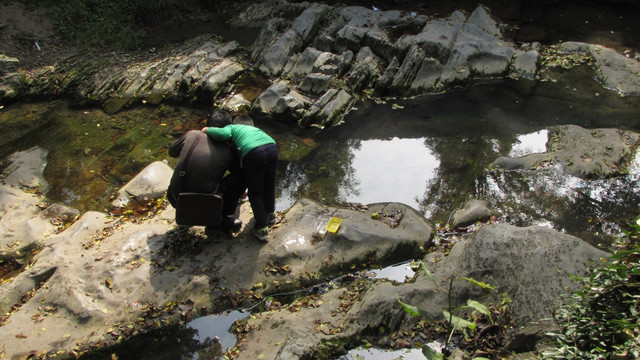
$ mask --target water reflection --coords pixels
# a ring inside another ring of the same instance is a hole
[[[401,202],[417,209],[423,200],[420,196],[426,191],[426,185],[438,175],[439,160],[426,145],[429,141],[425,138],[405,139],[395,137],[390,140],[382,140],[348,141],[348,147],[352,154],[352,161],[349,165],[353,169],[348,178],[343,179],[339,186],[339,198],[346,202],[354,202],[366,204],[380,202]]]
[[[422,353],[420,349],[387,350],[371,348],[372,349],[359,348],[349,351],[349,353],[338,358],[338,360],[357,360],[364,359],[387,360],[397,360],[401,359],[406,360],[423,360],[427,359]]]
[[[445,224],[453,211],[470,198],[486,199],[503,214],[503,221],[520,226],[543,224],[580,237],[594,237],[593,244],[617,235],[621,225],[638,215],[640,200],[637,171],[632,169],[629,175],[598,181],[588,181],[570,176],[558,168],[510,172],[488,171],[487,167],[499,156],[509,155],[514,157],[544,151],[549,125],[572,124],[587,128],[610,127],[636,129],[640,104],[638,97],[621,97],[612,92],[603,93],[598,83],[577,84],[558,78],[557,83],[502,81],[410,99],[363,101],[348,115],[343,125],[323,130],[298,128],[295,124],[285,124],[258,118],[255,123],[276,138],[281,152],[277,175],[278,183],[277,211],[285,211],[300,198],[309,198],[329,206],[341,206],[348,202],[370,203],[391,201],[404,203],[415,208],[434,224]],[[40,146],[50,151],[44,176],[50,185],[46,195],[50,201],[65,203],[82,211],[107,209],[113,193],[152,161],[167,160],[172,167],[176,161],[166,155],[166,149],[173,139],[190,129],[199,128],[207,109],[170,107],[140,107],[109,115],[97,109],[73,109],[60,102],[39,105],[17,104],[0,110],[0,120],[29,122],[35,126],[26,133],[14,132],[0,143],[0,155],[5,157],[15,151]],[[581,87],[580,96],[572,89]]]
[[[408,279],[412,279],[416,273],[411,266],[412,262],[406,262],[394,265],[386,267],[381,269],[375,270],[371,270],[375,277],[379,279],[383,278],[388,280],[402,283]]]
[[[215,339],[220,345],[223,352],[232,347],[235,346],[237,339],[235,335],[229,332],[229,330],[235,321],[246,318],[250,314],[237,311],[233,311],[226,314],[220,314],[201,317],[187,323],[187,328],[197,330],[193,338],[203,344]]]
[[[546,152],[546,144],[548,137],[548,130],[544,129],[533,133],[521,135],[518,136],[516,141],[511,147],[511,151],[509,152],[509,156],[515,158],[520,157],[531,154],[538,153],[542,153]]]

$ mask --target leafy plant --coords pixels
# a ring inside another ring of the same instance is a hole
[[[469,299],[465,306],[454,306],[452,299],[452,291],[454,279],[452,277],[449,281],[449,285],[446,291],[448,296],[448,309],[442,311],[448,327],[448,332],[444,347],[446,353],[449,344],[455,332],[460,330],[464,333],[466,329],[475,330],[478,325],[474,322],[459,316],[463,311],[471,310],[473,315],[479,313],[487,316],[491,324],[496,324],[489,308],[475,300]],[[406,312],[413,316],[429,316],[428,312],[415,306],[407,304],[401,301],[397,295],[398,301]],[[428,360],[441,360],[445,359],[445,354],[435,351],[431,347],[424,345],[422,348],[422,352]],[[462,277],[461,280],[468,281],[473,284],[488,290],[496,290],[495,286],[491,285],[469,278]],[[426,267],[423,262],[422,269],[426,277],[434,283],[439,291],[445,290],[439,284],[437,280]],[[487,358],[477,357],[474,360],[483,360]]]
[[[616,251],[601,266],[591,268],[587,277],[572,277],[583,283],[583,288],[570,295],[565,303],[555,312],[555,318],[561,330],[558,334],[551,334],[557,341],[557,348],[544,353],[546,359],[640,359],[640,247],[638,240],[640,233],[640,217],[627,233],[616,242]]]

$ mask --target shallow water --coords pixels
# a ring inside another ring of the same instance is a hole
[[[422,353],[420,349],[407,349],[390,351],[392,350],[384,350],[373,348],[368,349],[362,348],[352,349],[347,355],[340,356],[337,360],[362,360],[366,359],[385,360],[423,360],[427,359]]]
[[[482,84],[441,94],[406,100],[369,101],[361,104],[345,120],[345,124],[310,136],[312,140],[299,145],[308,148],[305,154],[282,162],[279,174],[279,210],[285,210],[299,197],[308,197],[332,205],[342,205],[348,202],[367,203],[394,201],[402,202],[415,208],[435,224],[445,225],[453,212],[471,198],[489,199],[492,207],[502,213],[501,221],[521,226],[544,225],[579,236],[595,244],[608,242],[620,232],[622,227],[640,212],[640,198],[637,189],[638,169],[632,165],[629,175],[613,179],[589,181],[570,176],[557,167],[536,171],[490,171],[486,169],[499,155],[517,156],[546,151],[547,127],[558,124],[572,124],[589,128],[614,127],[638,131],[639,101],[637,97],[622,97],[612,92],[603,92],[596,83],[567,87],[563,82],[532,84],[507,80]],[[575,96],[575,87],[583,87],[582,96]],[[283,157],[287,158],[287,145],[284,143]]]
[[[639,131],[640,100],[636,97],[623,97],[601,89],[596,83],[567,86],[562,81],[536,84],[506,80],[481,84],[436,95],[403,100],[362,101],[346,118],[343,125],[324,130],[302,129],[293,124],[282,124],[256,120],[257,124],[275,137],[280,147],[277,210],[287,210],[298,198],[307,197],[328,205],[338,206],[350,202],[368,203],[384,201],[399,201],[412,206],[435,224],[444,225],[453,211],[470,198],[487,199],[502,215],[499,220],[520,226],[543,225],[572,234],[604,247],[623,229],[625,223],[640,213],[640,160],[637,156],[628,175],[619,178],[589,181],[570,176],[557,166],[535,171],[489,171],[486,167],[500,155],[518,156],[544,151],[548,127],[557,124],[573,124],[589,128],[614,127]],[[207,109],[162,106],[157,108],[142,106],[109,116],[98,109],[73,109],[60,102],[42,104],[18,104],[0,109],[0,116],[29,118],[43,123],[15,139],[0,143],[1,156],[38,145],[50,150],[45,176],[50,185],[45,195],[52,201],[59,201],[84,211],[109,209],[109,200],[116,190],[152,161],[163,160],[174,166],[175,159],[168,158],[166,151],[171,141],[188,129],[198,128]],[[121,344],[122,353],[142,353],[141,358],[216,358],[236,340],[228,335],[229,316],[197,318],[188,326],[162,329]],[[412,273],[404,264],[394,269],[383,269],[376,276],[401,281]],[[167,342],[163,348],[172,350],[158,353],[153,345],[159,341]],[[372,359],[371,349],[353,355]],[[581,88],[580,96],[576,96],[576,88]]]
[[[622,227],[640,212],[639,169],[632,166],[629,175],[612,179],[589,181],[569,176],[556,166],[536,171],[488,171],[487,166],[501,155],[519,156],[544,151],[548,127],[557,124],[574,124],[588,128],[611,127],[640,131],[640,101],[638,97],[622,97],[611,91],[604,91],[596,82],[567,86],[561,76],[557,82],[497,81],[414,99],[366,101],[359,103],[342,125],[323,130],[299,128],[295,125],[256,120],[257,125],[273,135],[279,145],[277,210],[284,211],[303,196],[331,206],[341,206],[349,203],[402,202],[416,209],[434,224],[444,226],[453,212],[471,198],[487,199],[502,214],[501,221],[521,226],[540,224],[576,235],[595,244],[608,242],[619,233]],[[140,106],[111,116],[98,109],[71,109],[61,102],[43,104],[18,104],[0,109],[0,118],[24,118],[41,125],[12,141],[0,143],[0,157],[38,145],[49,150],[45,177],[49,185],[45,195],[51,202],[62,202],[81,211],[110,209],[110,199],[120,187],[151,162],[161,160],[173,166],[176,162],[165,153],[171,142],[186,130],[200,127],[207,109],[164,106],[156,107]],[[575,88],[581,88],[581,96],[576,96]]]

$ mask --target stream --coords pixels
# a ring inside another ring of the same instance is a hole
[[[346,206],[350,203],[402,202],[418,210],[440,231],[445,230],[452,213],[471,198],[485,199],[501,214],[498,221],[520,226],[542,225],[579,237],[595,246],[606,248],[624,229],[626,223],[640,214],[640,156],[636,155],[627,175],[612,179],[586,180],[567,175],[561,168],[554,166],[539,170],[497,171],[488,169],[488,165],[501,155],[516,157],[544,151],[549,126],[569,124],[590,128],[619,128],[640,132],[640,98],[632,96],[625,97],[603,88],[596,82],[575,80],[590,78],[590,69],[583,65],[567,74],[558,69],[552,81],[490,80],[467,87],[409,99],[363,99],[346,117],[343,124],[329,129],[301,129],[297,125],[256,119],[256,125],[275,137],[280,150],[277,178],[277,211],[285,211],[301,198],[309,198],[330,206]],[[63,203],[81,211],[113,211],[110,203],[118,189],[153,161],[165,161],[173,168],[177,160],[168,156],[167,150],[172,141],[188,130],[201,128],[208,108],[165,105],[155,107],[142,105],[109,115],[98,108],[77,108],[62,100],[38,103],[19,103],[0,107],[0,122],[8,131],[0,140],[0,171],[7,166],[5,159],[12,153],[38,146],[49,150],[44,175],[47,182],[41,189],[46,201]],[[237,340],[228,330],[234,322],[251,314],[236,309],[227,313],[197,318],[185,324],[164,327],[139,336],[82,359],[109,359],[113,353],[141,359],[219,359]],[[513,22],[519,30],[512,36],[519,41],[541,41],[549,43],[570,40],[598,43],[623,50],[628,46],[638,46],[637,21],[630,16],[605,9],[592,10],[581,3],[556,12],[522,9],[522,18]],[[383,350],[358,348],[338,359],[424,359],[419,351],[388,352]],[[401,282],[414,274],[402,265],[372,271],[375,276]],[[247,46],[252,42],[255,31],[237,33],[219,25],[214,30]],[[184,41],[186,31],[171,28],[153,35],[165,41]],[[460,7],[461,0],[441,5],[440,13],[450,13],[449,7]],[[495,11],[509,16],[515,4]],[[197,31],[209,23],[190,25],[188,31]],[[147,39],[145,46],[161,46],[153,39]],[[544,40],[535,37],[541,31]]]
[[[572,124],[588,128],[613,127],[638,131],[637,115],[640,111],[640,101],[635,97],[623,97],[601,88],[597,83],[564,85],[559,83],[504,80],[481,84],[440,94],[402,100],[367,100],[360,103],[345,119],[344,124],[328,129],[302,129],[295,125],[255,119],[257,126],[262,127],[277,140],[280,151],[277,179],[277,211],[285,211],[299,198],[309,198],[331,206],[346,206],[350,203],[402,202],[418,210],[435,225],[444,227],[453,212],[471,198],[485,199],[502,214],[500,221],[519,226],[542,225],[577,236],[595,245],[608,243],[623,231],[621,226],[638,215],[640,196],[637,167],[631,167],[628,175],[611,179],[585,180],[568,175],[557,166],[538,170],[503,171],[489,170],[488,166],[500,155],[520,156],[544,151],[548,126]],[[73,109],[63,102],[14,104],[0,110],[2,120],[20,118],[40,124],[14,140],[0,145],[0,156],[4,158],[13,152],[39,146],[49,150],[43,191],[49,201],[63,203],[82,211],[111,211],[110,203],[116,191],[151,162],[161,160],[174,167],[176,159],[168,157],[166,150],[172,141],[187,130],[200,127],[207,109],[161,106],[156,108],[144,106],[109,115],[98,109]]]
[[[487,199],[502,214],[499,220],[519,226],[542,225],[571,234],[604,248],[622,231],[626,222],[638,215],[640,207],[640,156],[636,156],[627,175],[612,179],[586,180],[570,176],[556,166],[538,170],[502,171],[489,170],[488,165],[500,155],[520,156],[545,150],[548,127],[558,124],[573,124],[589,128],[614,127],[639,131],[635,119],[640,111],[640,101],[634,97],[623,97],[592,84],[532,83],[502,80],[412,99],[372,99],[361,102],[345,119],[344,124],[324,130],[299,128],[295,125],[256,120],[256,125],[263,128],[277,140],[279,148],[277,211],[286,211],[298,198],[307,197],[331,206],[345,206],[349,203],[402,202],[415,208],[440,229],[445,229],[452,212],[471,198]],[[109,203],[115,191],[152,161],[166,161],[174,167],[175,159],[167,157],[166,150],[171,142],[186,130],[199,127],[207,109],[167,106],[154,107],[140,106],[110,116],[99,109],[76,109],[63,102],[17,104],[0,109],[2,119],[19,118],[39,124],[13,140],[0,144],[2,158],[15,151],[40,146],[49,150],[48,163],[44,174],[48,184],[43,190],[48,201],[61,202],[81,210],[111,211]],[[183,358],[198,359],[215,358],[235,344],[235,337],[227,331],[235,320],[248,316],[246,312],[232,312],[195,319],[186,325],[160,329],[137,337],[109,350],[124,354],[139,353],[141,358]],[[408,355],[374,353],[376,349],[355,349],[342,359]],[[162,355],[153,350],[158,341],[164,342]],[[411,273],[392,280],[401,281]]]

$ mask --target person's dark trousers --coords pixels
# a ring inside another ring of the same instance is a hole
[[[248,190],[248,196],[254,216],[256,229],[261,229],[267,226],[267,215],[275,211],[275,185],[276,171],[278,156],[278,150],[276,144],[268,144],[256,148],[249,152],[243,159],[243,167],[245,180]]]
[[[223,201],[222,216],[232,216],[235,214],[239,199],[243,195],[246,188],[243,173],[239,170],[230,173],[221,180],[219,192],[223,194]]]

